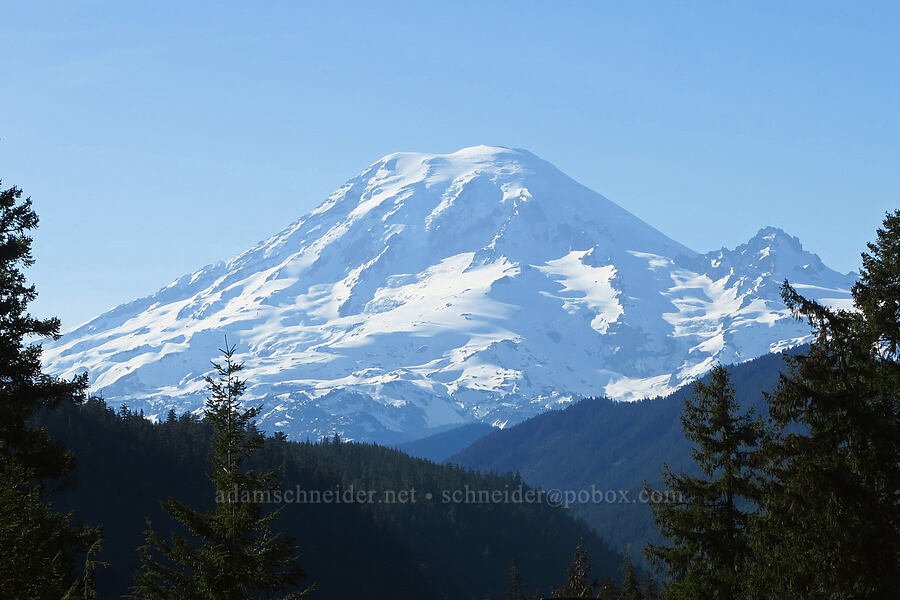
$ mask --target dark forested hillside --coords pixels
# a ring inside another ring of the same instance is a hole
[[[268,439],[254,460],[256,467],[281,465],[284,490],[375,491],[372,503],[286,503],[278,527],[295,538],[300,548],[300,563],[320,589],[316,597],[335,598],[362,595],[373,598],[481,598],[487,593],[501,597],[510,560],[517,557],[529,588],[547,588],[565,578],[566,566],[580,537],[598,564],[597,572],[615,574],[620,557],[565,511],[540,504],[443,502],[445,490],[515,490],[522,482],[514,476],[481,475],[462,468],[439,465],[382,447],[330,440],[326,443],[294,443],[277,436]],[[83,406],[41,414],[36,420],[76,453],[78,465],[67,490],[56,498],[57,507],[75,510],[77,519],[104,525],[104,551],[99,558],[111,564],[97,575],[101,597],[114,597],[127,591],[138,563],[135,549],[143,542],[144,517],[151,518],[156,529],[165,535],[173,526],[159,504],[170,495],[198,508],[211,507],[215,497],[207,477],[210,428],[195,417],[170,415],[167,421],[155,425],[124,409],[117,413],[98,400]],[[393,503],[389,492],[400,492]]]
[[[585,400],[563,410],[545,413],[511,428],[491,433],[451,457],[450,462],[485,472],[519,472],[527,483],[549,489],[611,491],[613,502],[576,503],[571,506],[572,512],[581,516],[605,539],[621,550],[630,545],[638,552],[648,539],[655,539],[658,534],[647,505],[641,502],[638,496],[645,480],[653,484],[659,481],[661,468],[665,462],[674,470],[694,471],[695,467],[690,457],[690,446],[682,431],[679,415],[691,390],[690,385],[666,397],[634,402],[616,402],[603,398]],[[762,391],[774,390],[784,364],[783,355],[772,354],[728,368],[737,391],[736,400],[744,407],[754,406],[761,414],[767,415]],[[621,502],[620,489],[634,502]]]

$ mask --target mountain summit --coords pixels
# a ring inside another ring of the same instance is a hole
[[[119,306],[45,346],[46,368],[64,376],[87,369],[95,391],[154,416],[203,408],[204,376],[225,335],[243,351],[249,387],[247,397],[265,405],[260,426],[302,439],[335,432],[352,439],[399,442],[474,420],[503,425],[591,394],[630,400],[669,392],[707,371],[715,362],[737,362],[807,341],[809,328],[791,318],[778,296],[784,278],[806,294],[828,304],[847,304],[854,276],[833,272],[782,230],[767,228],[739,248],[699,255],[527,151],[479,145],[446,155],[405,153],[389,154],[343,185],[311,213],[237,257],[184,276],[150,296]]]

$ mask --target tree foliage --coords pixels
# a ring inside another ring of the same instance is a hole
[[[45,429],[33,426],[30,421],[38,409],[55,409],[64,404],[80,404],[86,398],[87,380],[85,375],[66,380],[43,374],[41,367],[41,346],[33,342],[42,338],[58,338],[60,325],[57,318],[39,319],[28,313],[28,306],[37,296],[35,287],[27,282],[24,270],[33,264],[31,230],[37,227],[38,219],[29,198],[22,200],[22,191],[14,187],[0,191],[0,497],[0,598],[58,598],[77,582],[75,564],[79,555],[98,539],[99,530],[73,526],[71,515],[54,511],[47,500],[53,483],[69,472],[74,463],[72,455],[62,445],[53,442]]]
[[[0,598],[59,599],[75,581],[74,560],[86,543],[91,530],[73,527],[71,514],[54,511],[48,502],[43,499],[40,488],[34,484],[28,470],[15,462],[2,465],[0,469],[0,547],[2,554],[0,561]]]
[[[630,547],[626,551],[623,562],[620,568],[622,576],[622,586],[618,596],[619,600],[643,600],[645,597],[638,579],[638,575],[630,555]]]
[[[753,508],[746,503],[758,501],[755,450],[763,434],[762,419],[755,418],[752,410],[742,414],[734,400],[735,390],[724,367],[718,366],[711,371],[708,383],[695,382],[693,397],[686,399],[681,419],[685,435],[694,445],[691,453],[701,472],[697,477],[671,471],[667,466],[662,470],[667,492],[655,495],[648,489],[656,522],[669,544],[649,544],[645,552],[652,562],[666,569],[671,580],[669,592],[673,598],[713,598],[728,599],[740,597],[751,553],[748,527]]]
[[[538,503],[444,503],[441,490],[463,490],[503,492],[526,485],[515,474],[481,473],[460,467],[413,458],[392,448],[343,440],[340,445],[289,441],[275,434],[246,461],[247,467],[263,471],[279,467],[283,493],[376,490],[374,502],[336,503],[287,501],[276,525],[279,530],[295,538],[302,551],[302,565],[317,585],[316,597],[352,597],[363,588],[370,597],[415,600],[422,598],[475,598],[487,593],[501,599],[508,585],[508,567],[513,556],[518,557],[529,600],[536,597],[534,591],[560,584],[577,539],[583,538],[599,573],[616,575],[621,557],[567,510]],[[173,496],[195,509],[214,510],[215,488],[205,475],[211,463],[212,427],[198,416],[187,412],[168,422],[163,408],[160,421],[153,423],[131,410],[114,410],[95,398],[82,406],[40,413],[39,422],[74,450],[79,459],[73,484],[55,501],[59,506],[75,510],[77,518],[105,523],[104,546],[98,558],[111,564],[96,574],[98,593],[111,599],[127,593],[141,564],[134,548],[145,543],[143,516],[149,516],[159,537],[168,540],[172,530],[184,535],[184,528],[173,521],[157,499]],[[384,490],[417,490],[416,502],[377,502]]]
[[[566,583],[560,588],[554,589],[553,596],[557,598],[594,598],[594,592],[599,586],[599,581],[591,575],[594,564],[590,558],[589,552],[585,547],[582,540],[579,540],[568,569]]]
[[[887,598],[900,589],[900,358],[900,212],[889,213],[863,258],[862,275],[852,291],[856,310],[832,309],[802,296],[785,281],[783,296],[788,306],[813,327],[815,339],[807,354],[789,358],[789,367],[769,401],[779,435],[763,449],[768,463],[768,485],[756,545],[761,561],[754,579],[759,596],[835,598]]]
[[[526,595],[524,583],[520,570],[518,559],[514,558],[511,563],[508,575],[508,586],[504,596],[505,600],[526,600]]]
[[[262,446],[263,436],[255,428],[254,421],[261,409],[257,407],[245,408],[240,401],[246,384],[238,375],[243,366],[234,359],[235,346],[228,346],[227,341],[223,350],[224,364],[213,363],[216,375],[207,377],[209,396],[206,405],[206,419],[215,431],[212,440],[212,467],[209,477],[216,489],[216,508],[211,512],[200,512],[171,497],[164,505],[168,513],[189,532],[198,543],[193,544],[186,538],[174,533],[168,541],[160,539],[148,521],[145,545],[140,549],[142,567],[137,576],[133,597],[144,599],[173,599],[240,600],[255,598],[269,598],[278,593],[285,600],[297,600],[309,596],[313,588],[285,593],[286,589],[295,588],[306,575],[296,563],[296,548],[291,540],[272,530],[282,508],[265,513],[262,502],[276,487],[276,469],[261,471],[245,468],[245,462]]]
[[[28,306],[37,296],[34,285],[28,284],[23,270],[33,265],[31,230],[37,227],[38,219],[29,198],[21,201],[22,191],[15,187],[0,191],[0,460],[7,462],[14,460],[29,470],[32,476],[40,480],[58,478],[72,467],[72,457],[62,446],[52,443],[46,431],[29,426],[28,419],[39,408],[53,408],[64,402],[80,402],[85,399],[87,384],[86,374],[69,381],[44,374],[41,369],[41,346],[28,341],[45,338],[58,339],[60,323],[57,318],[39,319],[28,313]]]

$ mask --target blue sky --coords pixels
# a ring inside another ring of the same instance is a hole
[[[0,83],[0,178],[31,195],[41,217],[32,276],[41,295],[34,310],[60,316],[66,329],[122,302],[150,293],[186,272],[236,254],[302,216],[346,180],[383,155],[397,151],[449,152],[480,143],[526,148],[688,246],[700,251],[743,243],[764,225],[782,226],[839,271],[851,271],[886,210],[897,208],[900,195],[900,9],[896,3],[764,2],[553,2],[363,3],[41,2],[0,2]]]

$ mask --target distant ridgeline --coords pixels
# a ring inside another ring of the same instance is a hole
[[[448,461],[486,473],[518,472],[527,483],[547,489],[582,490],[598,489],[614,502],[571,504],[571,511],[585,519],[603,538],[620,550],[630,546],[634,560],[641,560],[640,551],[648,540],[659,540],[659,535],[647,504],[640,502],[638,497],[644,481],[657,485],[664,462],[676,471],[696,472],[696,468],[690,456],[690,443],[684,436],[679,418],[685,399],[691,396],[691,387],[687,386],[666,397],[633,402],[617,402],[606,399],[585,400],[559,411],[547,412],[508,429],[494,431],[452,456]],[[765,417],[768,413],[762,391],[773,391],[777,384],[779,372],[784,368],[783,354],[770,354],[742,364],[729,367],[738,402],[744,407],[752,407]],[[621,502],[620,491],[636,503]],[[808,348],[804,346],[793,351],[803,353]]]
[[[590,549],[596,573],[616,576],[621,558],[583,523],[570,517],[566,511],[540,504],[442,502],[445,491],[488,490],[503,493],[523,486],[516,476],[481,475],[462,468],[436,464],[383,447],[330,440],[326,443],[297,443],[269,437],[251,466],[258,468],[281,466],[284,491],[348,491],[376,491],[371,503],[322,502],[285,504],[278,522],[282,532],[295,538],[300,548],[300,564],[318,587],[317,598],[369,597],[398,599],[502,597],[511,560],[517,557],[528,588],[547,590],[565,580],[566,566],[579,539]],[[101,559],[110,563],[96,575],[100,597],[116,597],[127,592],[138,564],[136,548],[143,543],[146,516],[164,537],[174,527],[159,502],[171,496],[197,508],[210,507],[216,498],[205,474],[209,469],[210,428],[189,414],[154,424],[125,408],[117,413],[96,399],[81,407],[39,414],[36,421],[74,452],[79,463],[69,488],[55,498],[55,507],[76,512],[76,520],[103,524],[105,537]],[[387,502],[387,492],[397,492],[396,502]]]
[[[457,427],[453,429],[399,445],[397,448],[411,456],[428,459],[434,462],[444,462],[456,453],[474,443],[483,437],[497,430],[488,424],[478,422]]]

